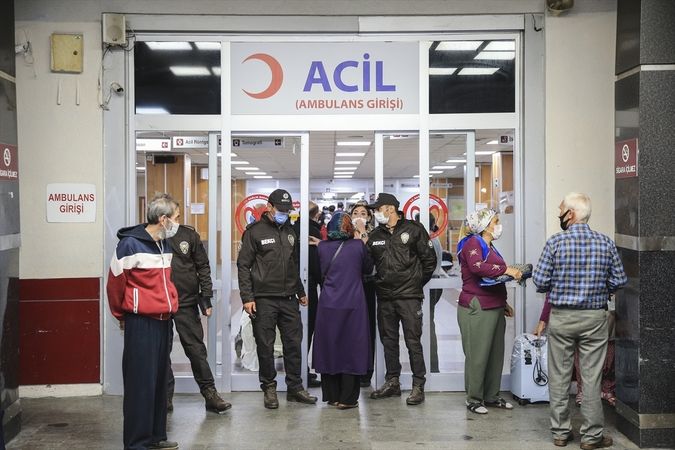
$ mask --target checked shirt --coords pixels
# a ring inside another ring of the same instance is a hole
[[[593,230],[586,224],[572,224],[567,231],[559,232],[548,239],[533,274],[533,280],[539,292],[549,292],[549,302],[555,306],[566,306],[582,309],[598,309],[605,308],[610,294],[626,284],[627,278],[614,242],[606,236]]]

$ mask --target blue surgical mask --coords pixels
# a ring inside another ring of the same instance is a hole
[[[277,224],[282,225],[288,220],[289,214],[286,212],[276,211],[274,215],[274,220]]]

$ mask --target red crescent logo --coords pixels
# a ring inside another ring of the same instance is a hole
[[[258,93],[254,93],[243,90],[249,96],[256,99],[266,99],[276,94],[281,87],[283,80],[283,71],[279,62],[273,57],[268,54],[260,53],[256,53],[246,58],[243,62],[246,62],[250,60],[258,60],[264,62],[269,67],[272,76],[269,86],[264,90]]]

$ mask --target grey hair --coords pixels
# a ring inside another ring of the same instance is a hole
[[[157,224],[162,216],[167,216],[171,217],[179,205],[173,200],[171,196],[165,193],[163,193],[155,196],[148,206],[147,213],[147,219],[149,224]]]
[[[575,192],[570,192],[563,198],[563,210],[574,210],[578,223],[587,223],[591,215],[591,199],[587,194]]]

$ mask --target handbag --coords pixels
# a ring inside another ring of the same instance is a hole
[[[346,241],[342,241],[336,251],[322,275],[321,285],[322,284],[323,285],[329,270],[332,264],[341,250],[345,242]]]

